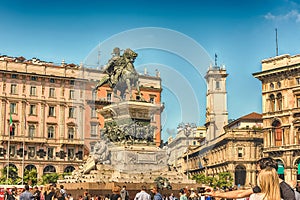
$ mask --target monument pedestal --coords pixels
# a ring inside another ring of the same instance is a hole
[[[109,148],[111,152],[111,164],[113,168],[121,172],[136,173],[140,173],[147,171],[158,171],[167,168],[167,153],[165,149],[160,149],[154,146],[148,146],[140,144],[142,145],[124,146],[116,146],[112,148]]]

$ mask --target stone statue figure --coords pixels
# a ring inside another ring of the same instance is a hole
[[[99,141],[94,145],[94,149],[92,157],[94,159],[95,163],[107,164],[111,164],[110,163],[109,157],[110,153],[108,149],[107,142],[107,141],[103,139]]]
[[[132,98],[132,86],[135,86],[137,90],[139,96],[141,97],[140,93],[139,84],[138,78],[139,78],[137,71],[135,69],[133,64],[138,54],[134,52],[134,51],[130,49],[126,49],[122,55],[120,55],[120,49],[115,47],[112,54],[113,56],[108,62],[102,71],[107,74],[102,78],[96,86],[94,90],[96,90],[104,84],[108,83],[113,90],[114,96],[115,96],[123,100],[125,95],[127,89],[131,100]],[[117,94],[117,91],[120,91],[120,95]]]
[[[86,174],[90,172],[91,170],[96,169],[96,164],[110,164],[110,152],[107,145],[108,141],[106,139],[102,139],[96,143],[94,147],[94,150],[90,155],[87,160],[82,167],[79,173],[82,174]]]

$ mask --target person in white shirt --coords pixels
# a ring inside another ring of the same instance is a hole
[[[134,199],[135,200],[151,200],[151,199],[150,195],[146,192],[146,186],[143,185],[141,188],[141,191],[137,193]]]

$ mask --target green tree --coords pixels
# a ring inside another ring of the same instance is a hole
[[[227,187],[228,187],[232,186],[233,182],[233,178],[231,174],[232,173],[226,172],[222,172],[220,173],[219,173],[217,177],[216,186],[220,188]]]
[[[231,173],[227,172],[222,172],[215,176],[206,176],[203,174],[198,174],[193,176],[192,179],[195,180],[197,181],[195,182],[202,184],[206,184],[213,187],[217,187],[221,188],[224,187],[228,187],[232,186],[233,182],[233,177],[232,179]]]
[[[52,183],[56,183],[60,176],[58,173],[46,173],[48,174],[44,174],[39,181],[39,184],[43,184],[41,185]]]
[[[18,169],[13,165],[9,165],[9,167],[6,166],[2,169],[1,170],[0,184],[18,184],[21,182],[21,178],[18,175]],[[7,169],[9,170],[8,173],[8,180],[7,177]]]
[[[196,181],[196,183],[203,184],[207,184],[207,176],[206,178],[205,174],[201,174],[203,173],[199,174],[193,175],[192,179]]]
[[[36,185],[37,183],[37,170],[33,168],[34,169],[29,170],[25,170],[24,175],[24,183],[28,183],[27,184],[31,183],[32,185]]]

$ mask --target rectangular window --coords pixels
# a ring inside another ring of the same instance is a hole
[[[32,96],[36,96],[36,87],[35,86],[31,86],[30,89],[30,95]]]
[[[97,115],[96,108],[91,108],[91,117],[93,118],[97,118]]]
[[[37,81],[37,76],[31,76],[31,80],[33,81]]]
[[[70,94],[69,98],[71,99],[75,99],[75,91],[74,90],[70,90]]]
[[[75,108],[74,107],[70,107],[69,110],[69,118],[75,118]]]
[[[97,137],[98,129],[98,125],[94,124],[92,124],[91,127],[91,137]]]
[[[17,104],[15,103],[11,103],[10,106],[10,113],[13,114],[17,114]]]
[[[12,84],[11,86],[11,90],[10,93],[13,94],[17,94],[17,85],[16,84]]]
[[[280,128],[276,128],[275,131],[275,146],[282,146],[282,129]]]
[[[54,98],[55,96],[55,88],[50,88],[49,91],[49,97]]]
[[[16,153],[16,146],[10,146],[10,150],[9,151],[10,153],[10,157],[15,157]]]
[[[28,147],[28,157],[30,158],[34,158],[36,153],[35,148],[36,147]]]
[[[54,153],[54,148],[51,147],[47,149],[48,160],[49,159],[53,159]]]
[[[220,82],[218,81],[216,81],[216,89],[220,89]]]
[[[53,139],[54,138],[55,130],[54,126],[49,126],[48,129],[48,139]]]
[[[68,158],[69,159],[74,159],[75,154],[74,153],[74,149],[70,148],[68,150],[67,148]]]
[[[18,75],[17,77],[17,74],[12,74],[11,77],[13,79],[17,79]]]
[[[299,109],[300,105],[300,97],[297,97],[297,106]]]
[[[150,103],[154,103],[155,101],[154,97],[150,97]]]
[[[296,84],[299,85],[300,85],[300,78],[296,78]]]
[[[70,80],[70,85],[75,85],[75,81],[74,80]]]
[[[55,79],[54,78],[50,78],[49,81],[51,83],[55,83]]]
[[[111,101],[112,99],[112,93],[108,92],[107,95],[107,101]]]
[[[32,139],[34,138],[35,134],[35,126],[33,125],[29,125],[29,133],[28,131],[29,135],[29,138]]]
[[[29,110],[29,115],[36,115],[36,105],[31,104]]]
[[[70,127],[68,130],[68,138],[69,140],[73,140],[74,138],[74,132],[75,132],[73,127]]]
[[[238,147],[238,158],[242,158],[243,156],[243,148],[242,147]]]
[[[53,106],[49,106],[49,111],[48,116],[54,117],[55,115],[55,107]]]

